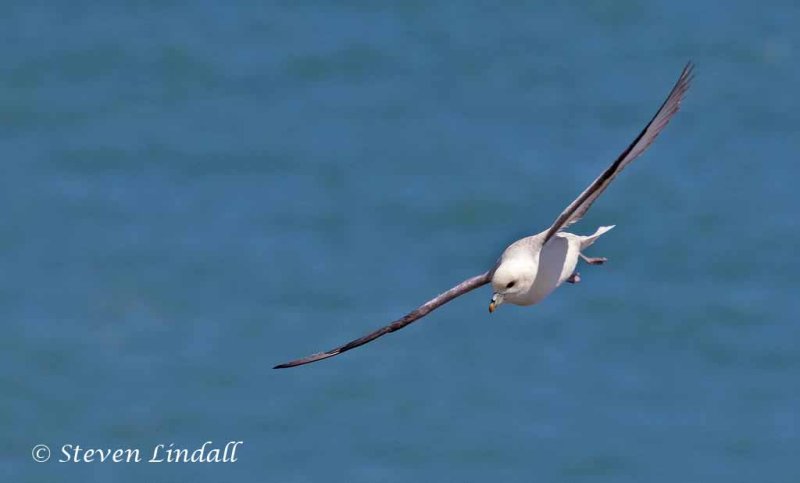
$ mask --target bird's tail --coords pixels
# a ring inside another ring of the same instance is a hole
[[[581,236],[581,249],[582,250],[592,245],[599,237],[615,227],[615,225],[611,225],[609,226],[602,226],[598,228],[594,234],[587,236]]]

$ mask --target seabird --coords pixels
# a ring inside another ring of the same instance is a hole
[[[401,318],[373,332],[339,347],[275,366],[275,369],[295,367],[332,357],[370,342],[386,334],[399,330],[424,317],[434,310],[462,295],[491,282],[493,290],[488,312],[494,312],[501,304],[508,303],[525,306],[538,303],[564,282],[579,283],[580,277],[575,270],[579,257],[590,264],[603,264],[607,259],[588,257],[581,252],[614,226],[599,227],[593,235],[583,236],[561,231],[582,218],[593,203],[623,169],[646,150],[677,112],[693,77],[693,64],[688,62],[666,99],[653,117],[634,140],[602,174],[596,179],[561,213],[550,227],[541,233],[518,240],[505,249],[494,267],[484,273],[470,278],[433,298]]]

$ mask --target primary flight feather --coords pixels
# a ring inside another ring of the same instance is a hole
[[[495,266],[486,272],[468,279],[435,297],[401,318],[373,332],[339,347],[275,366],[275,369],[294,367],[329,358],[370,342],[384,335],[400,329],[418,320],[437,308],[462,295],[490,282],[494,290],[488,310],[492,313],[500,304],[531,305],[539,302],[564,282],[578,283],[581,279],[575,270],[579,257],[591,264],[602,264],[606,259],[587,257],[581,252],[614,226],[601,227],[591,236],[582,236],[561,231],[581,219],[593,203],[623,169],[646,150],[678,110],[692,79],[693,65],[688,62],[666,99],[650,121],[634,140],[603,173],[566,208],[549,228],[541,233],[518,240],[505,249]]]

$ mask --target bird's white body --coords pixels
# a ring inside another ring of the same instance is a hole
[[[599,227],[593,235],[585,236],[560,231],[541,247],[546,232],[519,240],[511,245],[503,252],[498,265],[493,282],[497,293],[503,293],[503,302],[526,306],[535,304],[543,300],[554,290],[573,275],[581,252],[592,244],[602,235],[615,226]],[[510,281],[514,281],[515,287],[505,287]]]

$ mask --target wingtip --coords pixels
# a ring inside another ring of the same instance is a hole
[[[681,78],[683,79],[685,84],[690,84],[694,80],[695,74],[694,72],[696,64],[690,59],[686,64],[681,74]]]
[[[279,364],[273,367],[273,370],[280,369],[284,369],[291,368],[307,364],[315,361],[320,359],[305,358],[303,359],[294,360],[289,362]]]

